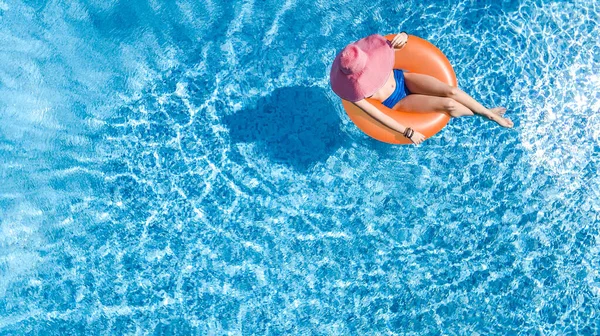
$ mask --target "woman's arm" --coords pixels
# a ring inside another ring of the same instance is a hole
[[[363,99],[353,103],[360,108],[372,117],[388,127],[402,134],[406,131],[406,127],[384,113],[377,108],[366,100]]]
[[[373,105],[366,100],[363,99],[353,103],[360,108],[372,117],[386,126],[402,134],[404,134],[406,130],[406,126],[403,125],[381,111]],[[420,133],[414,130],[414,133],[410,139],[412,141],[416,144],[420,143],[426,138]]]

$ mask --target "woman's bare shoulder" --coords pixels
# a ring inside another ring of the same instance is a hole
[[[354,104],[364,110],[366,110],[370,109],[374,107],[370,102],[365,99],[363,99],[353,102]]]
[[[364,98],[357,101],[354,101],[353,103],[358,106],[361,107],[365,105],[365,104],[369,104],[367,100],[365,99],[367,98]]]

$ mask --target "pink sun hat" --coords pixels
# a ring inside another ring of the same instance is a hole
[[[385,84],[393,68],[395,59],[395,54],[390,42],[384,37],[377,34],[373,34],[348,45],[337,55],[332,65],[330,73],[330,83],[333,91],[343,99],[353,102],[360,100],[373,94]]]

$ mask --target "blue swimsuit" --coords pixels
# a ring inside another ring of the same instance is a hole
[[[394,76],[396,83],[396,87],[393,93],[384,101],[383,100],[383,105],[391,109],[403,98],[410,94],[410,92],[405,84],[404,75],[402,70],[394,69]]]

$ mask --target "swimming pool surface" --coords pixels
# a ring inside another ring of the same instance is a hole
[[[0,335],[251,335],[478,335],[600,335],[600,1],[354,1],[332,0],[24,1],[0,0]],[[404,29],[437,45],[454,65],[460,86],[487,106],[506,106],[516,128],[507,130],[479,117],[453,119],[443,131],[418,147],[388,145],[369,138],[351,123],[328,83],[330,65],[337,52],[347,44],[372,33],[389,34]]]

